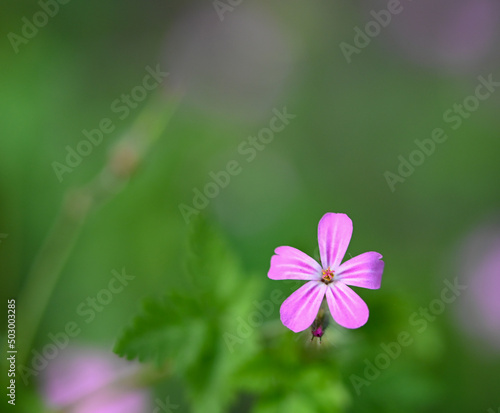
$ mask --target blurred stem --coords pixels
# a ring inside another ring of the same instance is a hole
[[[77,189],[69,190],[65,197],[62,207],[39,251],[27,276],[24,286],[19,295],[18,304],[19,313],[18,348],[18,366],[25,366],[35,337],[44,313],[63,269],[77,241],[82,227],[89,213],[97,208],[121,191],[149,151],[151,146],[162,134],[176,110],[180,99],[178,97],[165,100],[164,96],[159,95],[152,97],[151,101],[137,117],[129,130],[120,138],[112,149],[107,163],[99,173],[86,185]]]
[[[18,339],[19,347],[18,360],[19,366],[24,366],[31,348],[31,344],[59,275],[75,244],[82,224],[70,218],[63,212],[56,219],[35,260],[19,298],[19,322]]]

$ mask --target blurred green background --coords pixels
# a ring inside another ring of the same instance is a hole
[[[202,283],[227,283],[214,265],[188,285],[184,281],[189,225],[185,221],[178,205],[193,205],[194,188],[201,190],[233,159],[242,169],[202,212],[224,239],[241,272],[233,291],[245,290],[243,317],[251,311],[253,300],[267,300],[277,287],[285,298],[294,287],[266,278],[270,259],[276,246],[291,245],[313,256],[317,247],[316,227],[325,212],[347,212],[355,226],[348,252],[352,257],[366,251],[382,252],[386,264],[381,291],[357,290],[370,307],[369,324],[355,331],[331,327],[320,350],[310,346],[307,330],[298,340],[279,321],[279,304],[251,337],[237,346],[252,349],[220,378],[217,389],[203,394],[211,380],[199,383],[193,378],[234,359],[215,358],[207,366],[211,346],[188,370],[178,367],[164,379],[149,385],[152,398],[170,396],[178,412],[202,411],[198,397],[213,397],[203,411],[335,411],[344,412],[497,411],[500,362],[498,345],[468,332],[460,317],[461,296],[421,332],[408,321],[411,314],[439,298],[446,279],[473,283],[473,273],[462,274],[459,247],[473,230],[499,215],[500,91],[492,92],[455,131],[443,118],[445,112],[475,92],[479,76],[500,78],[498,49],[500,29],[485,16],[500,16],[496,2],[401,2],[402,12],[347,61],[340,46],[344,42],[354,45],[356,30],[375,18],[369,11],[387,9],[387,2],[265,1],[220,2],[219,15],[213,2],[181,1],[58,3],[59,11],[15,52],[9,33],[21,34],[25,16],[30,22],[41,7],[37,2],[4,2],[0,19],[3,35],[1,47],[0,234],[1,297],[3,302],[26,292],[34,264],[57,216],[78,209],[86,200],[67,196],[93,180],[116,154],[116,144],[133,138],[131,164],[138,164],[129,180],[125,150],[125,175],[108,188],[104,181],[93,181],[109,189],[105,202],[89,210],[63,265],[34,337],[33,348],[44,348],[49,333],[63,332],[66,323],[79,319],[82,332],[71,344],[102,348],[115,358],[110,349],[140,309],[142,299],[174,292],[190,297]],[[418,140],[430,139],[434,128],[443,128],[449,137],[392,192],[383,173],[398,173],[399,155],[408,160]],[[380,344],[395,341],[401,330],[410,332],[415,341],[357,395],[351,376],[364,377],[367,359],[372,362],[381,351]],[[83,138],[82,130],[95,128],[108,117],[116,128],[59,182],[52,163],[65,163],[67,145],[74,149]],[[137,277],[86,325],[75,311],[77,305],[107,287],[113,271],[123,269]],[[158,66],[170,75],[122,120],[111,105],[141,83],[148,69]],[[296,117],[249,162],[239,148],[251,136],[256,136],[284,108]],[[39,376],[26,387],[18,381],[18,403],[30,411],[45,411]],[[216,343],[225,341],[210,317],[196,314]],[[34,302],[19,310],[18,322],[39,312]],[[239,325],[228,304],[215,314]],[[219,308],[209,291],[200,308]],[[159,123],[160,135],[140,150]],[[70,244],[63,237],[53,254]],[[177,346],[202,338],[188,335]],[[214,273],[214,280],[198,280]],[[27,334],[18,323],[18,335]],[[500,276],[500,265],[492,275]]]

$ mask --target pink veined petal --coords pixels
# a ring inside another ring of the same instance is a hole
[[[313,322],[316,317],[323,299],[327,285],[317,281],[310,281],[291,294],[283,303],[280,310],[281,321],[286,327],[295,332],[299,332],[308,328]]]
[[[334,271],[340,264],[345,254],[351,238],[353,229],[352,221],[346,214],[338,213],[327,213],[321,219],[318,226],[318,238],[321,261],[324,268],[330,267]]]
[[[345,284],[360,287],[372,289],[377,289],[381,287],[382,275],[384,268],[384,262],[381,261],[382,255],[376,252],[366,252],[355,257],[341,264],[335,274],[335,279],[341,281]]]
[[[367,305],[353,290],[341,282],[335,282],[327,286],[326,296],[328,305],[333,318],[338,324],[346,328],[354,329],[362,326],[368,321],[369,311]]]
[[[276,255],[272,256],[270,269],[268,273],[268,278],[276,280],[292,279],[299,280],[320,280],[322,268],[315,260],[296,248],[285,246],[275,248]]]

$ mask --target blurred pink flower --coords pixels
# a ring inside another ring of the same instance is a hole
[[[457,271],[462,282],[469,286],[467,293],[459,302],[456,309],[460,326],[474,339],[488,343],[491,348],[500,351],[500,302],[499,298],[500,290],[500,226],[496,224],[490,224],[479,227],[467,237],[463,245],[456,254]]]
[[[500,17],[500,3],[496,0],[420,0],[401,2],[403,10],[400,14],[394,15],[387,29],[389,35],[397,47],[409,58],[425,66],[437,67],[451,73],[475,72],[492,60],[497,58],[499,31],[498,21]],[[375,10],[387,7],[387,1],[379,0],[374,3],[370,2],[369,7]]]
[[[177,20],[169,32],[165,49],[165,65],[170,70],[169,84],[178,89],[184,94],[182,100],[211,114],[246,121],[252,121],[264,119],[282,94],[287,88],[296,57],[296,47],[297,43],[290,33],[273,14],[253,3],[239,6],[221,22],[211,3],[186,8],[186,13]]]
[[[292,279],[309,281],[295,292],[283,302],[280,311],[282,323],[294,332],[303,331],[313,323],[323,300],[326,294],[327,303],[334,320],[343,327],[350,328],[359,328],[367,322],[369,314],[367,305],[348,285],[372,289],[380,288],[384,264],[381,260],[382,255],[376,252],[367,252],[357,256],[341,264],[350,241],[353,228],[351,219],[347,215],[338,213],[326,213],[320,221],[318,228],[318,239],[322,266],[306,254],[292,247],[284,246],[276,248],[268,274],[269,278],[276,280]]]
[[[136,366],[130,363],[121,360],[111,354],[96,350],[79,350],[73,349],[63,353],[48,365],[42,376],[42,395],[47,404],[52,408],[57,409],[66,408],[68,413],[142,413],[150,409],[150,396],[147,391],[139,390],[131,390],[117,383],[117,380],[132,373],[136,370]]]

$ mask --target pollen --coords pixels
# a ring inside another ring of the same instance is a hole
[[[334,271],[331,270],[329,266],[327,269],[322,271],[322,282],[324,282],[326,284],[331,283],[334,277]]]

